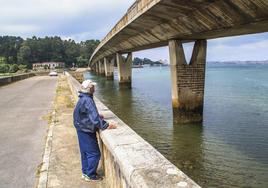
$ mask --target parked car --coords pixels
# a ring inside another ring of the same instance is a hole
[[[58,73],[54,71],[53,71],[49,73],[49,76],[58,76]]]

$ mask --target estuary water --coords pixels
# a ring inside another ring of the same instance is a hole
[[[117,72],[115,71],[115,81],[108,81],[103,77],[97,76],[91,73],[87,73],[86,77],[95,81],[98,83],[96,95],[101,101],[134,130],[159,151],[168,159],[195,181],[203,187],[254,187],[263,188],[268,187],[268,65],[245,65],[241,66],[231,65],[227,66],[208,66],[206,70],[205,96],[204,113],[204,120],[202,124],[190,124],[184,125],[176,123],[176,117],[173,117],[171,101],[171,86],[170,71],[169,67],[149,67],[137,69],[133,69],[132,85],[132,89],[120,89],[117,78]]]

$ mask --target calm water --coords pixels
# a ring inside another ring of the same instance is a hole
[[[206,73],[206,80],[204,114],[204,121],[202,125],[183,125],[174,123],[173,115],[171,105],[171,84],[169,67],[158,67],[138,69],[133,69],[133,76],[132,89],[119,89],[116,72],[115,75],[115,81],[107,81],[103,78],[92,74],[87,74],[87,78],[94,80],[98,83],[96,96],[116,114],[141,136],[150,143],[166,157],[199,184],[204,187],[268,187],[268,66],[260,66],[224,67],[208,67]]]

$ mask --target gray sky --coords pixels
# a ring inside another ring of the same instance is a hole
[[[0,10],[1,14],[0,19],[0,35],[9,35],[20,36],[24,38],[35,36],[41,37],[48,36],[60,36],[64,39],[68,39],[70,38],[78,41],[90,39],[102,39],[123,15],[134,0],[0,0]],[[268,33],[261,34],[258,34],[210,40],[208,44],[208,61],[248,60],[268,60]],[[167,47],[143,51],[134,53],[135,56],[146,57],[154,60],[165,59],[169,59]],[[187,44],[185,49],[187,56],[190,56],[191,49],[191,45]]]

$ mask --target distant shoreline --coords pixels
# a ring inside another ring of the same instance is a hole
[[[210,66],[230,66],[235,65],[233,66],[254,65],[268,65],[268,60],[263,60],[265,61],[207,61],[207,65]],[[140,68],[149,66],[154,67],[166,66],[170,66],[171,65],[167,63],[165,64],[160,63],[158,64],[151,63],[145,64],[137,64],[133,63],[133,68]]]
[[[205,64],[207,64],[207,66],[217,67],[222,66],[268,66],[268,61],[209,61]],[[166,64],[162,65],[163,64],[158,65],[150,66],[150,64],[146,64],[148,65],[143,65],[141,66],[137,65],[133,65],[133,68],[137,68],[152,67],[163,67],[170,66],[170,64]]]
[[[266,61],[208,61],[207,63],[210,65],[268,65],[268,60],[264,60]]]

